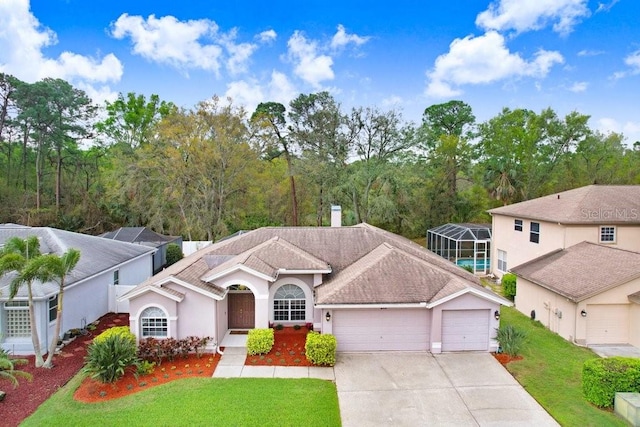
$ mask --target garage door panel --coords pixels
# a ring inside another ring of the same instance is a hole
[[[442,351],[484,351],[488,350],[489,342],[490,310],[442,310]]]
[[[363,309],[361,310],[333,310],[333,333],[336,337],[338,345],[338,351],[390,351],[394,350],[417,351],[423,351],[429,348],[430,315],[426,309]]]
[[[587,305],[587,344],[624,344],[629,342],[629,304],[599,304],[597,305]]]

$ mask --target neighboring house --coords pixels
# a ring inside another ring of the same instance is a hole
[[[99,236],[101,237],[119,241],[138,244],[152,247],[157,249],[153,258],[153,275],[162,270],[166,265],[166,250],[168,245],[172,243],[177,244],[182,250],[182,238],[174,236],[165,236],[155,232],[145,227],[122,227],[117,230],[105,233]]]
[[[118,285],[137,285],[152,275],[152,259],[155,249],[149,247],[114,241],[92,236],[46,227],[31,227],[12,224],[2,224],[0,228],[0,246],[11,237],[25,238],[36,235],[39,239],[41,252],[61,255],[69,249],[73,248],[79,250],[81,255],[79,262],[66,279],[63,314],[61,332],[82,327],[109,312],[113,311]],[[2,348],[14,354],[33,354],[33,347],[31,339],[26,285],[21,288],[13,300],[9,300],[9,284],[15,273],[10,273],[0,278],[0,338]],[[54,332],[57,304],[58,284],[53,282],[42,283],[34,282],[33,287],[34,307],[41,348],[46,350]]]
[[[368,351],[391,350],[420,351],[496,351],[495,337],[500,307],[511,303],[480,285],[478,278],[407,239],[366,224],[341,228],[337,222],[331,227],[267,227],[244,233],[208,246],[176,263],[140,285],[121,298],[130,302],[130,327],[138,337],[181,338],[192,335],[213,337],[212,343],[220,343],[229,331],[268,327],[272,324],[313,324],[315,330],[336,335],[339,351]]]
[[[582,242],[565,249],[560,249],[511,269],[518,276],[515,303],[518,310],[539,320],[550,329],[568,340],[582,345],[603,344],[631,344],[640,347],[640,253],[615,248],[594,243]]]
[[[640,252],[640,186],[617,186],[591,185],[489,210],[492,217],[492,227],[491,270],[494,275],[500,277],[514,267],[559,249],[565,249],[583,241],[603,244],[608,246]]]

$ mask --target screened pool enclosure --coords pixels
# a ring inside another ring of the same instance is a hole
[[[462,267],[471,267],[472,271],[477,274],[488,274],[490,271],[490,260],[491,226],[487,224],[473,224],[469,223],[459,224],[450,223],[427,230],[427,248],[442,257]]]

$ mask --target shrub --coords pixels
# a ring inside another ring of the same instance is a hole
[[[470,273],[474,273],[474,269],[473,266],[469,265],[464,265],[460,267],[462,268],[468,272]]]
[[[111,383],[123,376],[127,368],[133,366],[137,366],[139,359],[137,358],[135,341],[132,342],[129,338],[122,334],[112,334],[100,340],[96,339],[89,345],[87,355],[85,359],[86,363],[85,368],[82,370],[87,373],[92,377],[104,383]]]
[[[174,243],[170,243],[167,247],[166,252],[166,265],[167,267],[181,260],[184,256],[183,252],[179,245]]]
[[[277,324],[275,327],[276,330],[282,330],[284,329],[284,325],[282,324]]]
[[[596,358],[588,360],[583,364],[582,377],[582,382],[583,394],[588,401],[599,407],[612,407],[614,403],[615,392],[640,392],[640,359],[619,357],[612,357],[610,358]]]
[[[106,340],[110,337],[114,335],[119,335],[131,341],[135,346],[136,342],[136,337],[130,330],[129,326],[121,326],[117,327],[113,327],[106,330],[94,338],[94,342],[98,342]]]
[[[301,326],[297,324],[293,326],[294,330],[300,330],[301,328]]]
[[[136,375],[147,375],[153,373],[155,369],[155,362],[152,362],[144,360],[140,361],[137,365]]]
[[[305,345],[305,353],[308,360],[315,365],[324,365],[331,366],[335,365],[336,358],[337,342],[335,336],[330,334],[321,334],[317,332],[309,332],[307,335]]]
[[[275,342],[273,329],[254,329],[249,331],[247,339],[247,353],[250,355],[265,354],[269,352],[272,348]]]
[[[516,286],[517,276],[512,273],[508,273],[503,275],[501,280],[503,292],[504,296],[513,300],[516,294]]]
[[[520,352],[523,345],[526,339],[526,333],[522,330],[512,325],[507,325],[496,329],[497,333],[497,337],[496,338],[500,345],[502,351],[512,357],[517,356]]]

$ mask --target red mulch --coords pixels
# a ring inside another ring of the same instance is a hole
[[[155,367],[153,372],[147,375],[141,375],[136,378],[133,370],[129,371],[121,378],[113,384],[104,384],[87,377],[73,395],[78,402],[91,403],[104,401],[122,397],[172,381],[185,378],[204,377],[211,378],[221,355],[204,353],[201,357],[190,355],[186,358],[179,357],[171,361],[166,361]]]
[[[505,365],[512,361],[522,360],[523,358],[522,356],[518,356],[512,357],[505,353],[492,353],[497,360],[503,365]]]
[[[80,336],[62,348],[61,353],[54,357],[54,365],[53,369],[35,368],[34,363],[34,356],[21,357],[29,361],[28,365],[19,365],[17,369],[31,373],[33,377],[32,382],[19,378],[19,386],[14,389],[9,383],[4,381],[0,384],[6,393],[5,401],[0,402],[0,416],[2,426],[16,426],[36,410],[38,406],[46,400],[61,387],[65,385],[83,366],[86,353],[86,348],[94,336],[111,327],[128,325],[129,313],[119,314],[109,313],[100,319],[96,329],[87,336]]]
[[[274,330],[274,336],[275,340],[274,345],[271,351],[264,355],[248,356],[244,365],[257,366],[314,366],[307,359],[305,355],[305,344],[308,331],[306,326],[296,330],[292,327],[286,327],[281,330]]]

